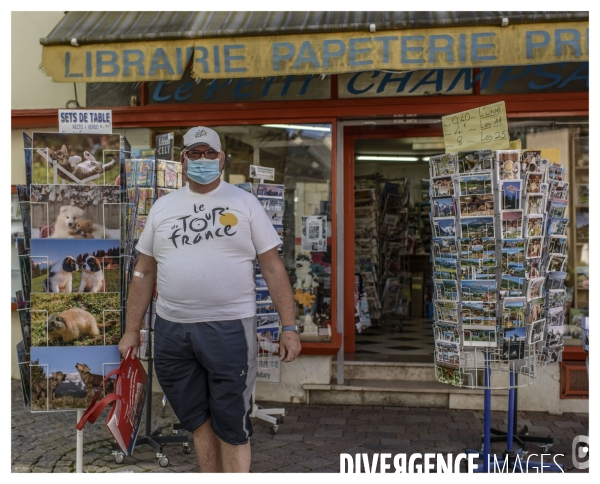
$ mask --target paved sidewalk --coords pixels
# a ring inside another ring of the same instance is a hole
[[[420,408],[286,404],[261,402],[266,407],[285,407],[288,413],[275,436],[271,435],[269,424],[255,420],[252,442],[252,472],[339,472],[340,453],[407,453],[461,453],[467,448],[479,448],[483,422],[483,412]],[[75,472],[76,412],[36,413],[23,409],[20,382],[12,379],[11,472]],[[116,464],[111,454],[112,441],[104,423],[107,417],[104,412],[93,425],[87,425],[84,431],[84,472],[200,472],[194,452],[184,455],[181,444],[168,444],[162,448],[171,463],[165,468],[160,467],[155,454],[149,446],[141,446],[121,464]],[[546,413],[519,412],[519,425],[528,425],[531,435],[545,436],[552,435],[555,442],[549,453],[566,455],[556,459],[569,472],[576,472],[571,461],[571,446],[573,438],[578,435],[589,435],[588,414],[564,414],[560,416],[551,416]],[[168,404],[165,418],[160,418],[161,394],[153,394],[153,430],[162,427],[165,434],[169,434],[175,418]],[[506,429],[505,412],[492,412],[492,427]],[[496,443],[493,448],[501,455],[504,446]],[[532,445],[529,452],[540,453],[539,447]]]

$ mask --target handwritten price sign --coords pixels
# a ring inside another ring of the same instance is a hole
[[[490,149],[494,150],[509,149],[509,135],[505,107],[505,103],[501,101],[490,105],[442,117],[442,122],[446,152],[453,152],[482,149]]]

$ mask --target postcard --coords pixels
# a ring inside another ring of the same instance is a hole
[[[518,277],[507,275],[503,275],[501,279],[500,290],[500,298],[502,299],[506,297],[521,297],[525,295],[524,290],[524,283],[525,281],[524,277]]]
[[[460,348],[458,344],[444,341],[436,341],[435,346],[435,357],[436,363],[439,363],[450,366],[460,366]]]
[[[552,325],[551,319],[547,319],[547,325],[546,340],[545,342],[546,346],[563,345],[564,343],[564,325]]]
[[[450,384],[456,386],[461,386],[463,383],[461,368],[447,365],[435,364],[436,380],[446,384]]]
[[[480,195],[491,194],[493,193],[492,178],[491,172],[486,174],[468,175],[460,176],[458,180],[459,195]]]
[[[547,171],[548,167],[548,160],[541,158],[541,151],[537,150],[523,150],[521,158],[521,173],[527,173],[538,172],[543,174]]]
[[[544,217],[537,215],[531,215],[526,217],[525,230],[525,237],[529,238],[532,237],[542,237],[544,234]]]
[[[155,183],[154,179],[155,171],[155,160],[151,159],[127,159],[124,164],[126,179],[126,187],[131,188],[135,187],[138,188],[142,187],[153,188]]]
[[[548,247],[547,251],[548,253],[563,254],[567,253],[567,235],[556,235],[549,237]]]
[[[472,326],[496,326],[496,302],[468,301],[463,301],[461,313],[463,328],[465,325]]]
[[[523,327],[525,324],[525,315],[527,307],[526,298],[521,297],[517,298],[504,298],[503,303],[502,324],[503,328]]]
[[[441,197],[437,198],[432,198],[432,209],[433,217],[456,217],[456,206],[455,201],[453,197]]]
[[[569,182],[550,181],[549,186],[548,199],[559,199],[568,200]]]
[[[276,312],[274,304],[272,302],[264,301],[259,301],[261,302],[257,302],[257,314],[261,315],[274,313]],[[258,296],[258,292],[257,290],[257,294]]]
[[[542,184],[544,181],[543,177],[544,177],[543,173],[529,172],[526,177],[525,189],[528,194],[533,193],[543,193],[541,189]]]
[[[567,218],[549,218],[546,225],[547,229],[547,235],[551,236],[554,235],[567,235],[567,230],[569,219]]]
[[[546,268],[547,273],[558,271],[556,272],[561,272],[566,269],[566,265],[567,255],[557,254],[549,254],[548,260]]]
[[[176,189],[182,187],[182,163],[176,161],[156,160],[156,188],[167,188]]]
[[[266,304],[272,304],[272,300],[269,292],[268,289],[264,288],[257,288],[256,293],[256,298],[257,304],[261,303]]]
[[[120,366],[121,356],[117,345],[92,347],[86,346],[75,346],[67,348],[35,347],[31,349],[31,388],[32,394],[31,407],[32,411],[86,409],[99,384],[109,372],[116,369]],[[112,392],[112,384],[107,384],[107,393]]]
[[[434,337],[436,341],[451,343],[460,344],[460,337],[459,330],[457,325],[445,324],[437,322],[433,324]]]
[[[31,265],[32,273],[31,292],[59,292],[63,293],[78,292],[120,292],[120,241],[107,239],[32,239],[31,244]]]
[[[514,328],[506,331],[504,334],[504,338],[502,344],[502,351],[501,358],[504,360],[515,360],[524,359],[526,350],[525,348],[526,342],[526,332],[525,328]]]
[[[525,257],[528,259],[541,258],[542,254],[543,246],[543,237],[533,237],[526,239],[527,243]]]
[[[43,293],[32,293],[31,298],[31,318],[32,346],[92,346],[117,344],[120,338],[121,308],[120,293],[82,293],[61,293],[57,294]]]
[[[519,179],[520,173],[520,150],[496,150],[496,155],[498,170],[498,180],[515,180]]]
[[[495,280],[463,280],[460,282],[463,301],[495,301],[497,293],[497,284]]]
[[[497,347],[497,333],[495,328],[491,329],[463,329],[463,346],[472,346],[493,347]]]
[[[524,325],[520,325],[518,326],[514,326],[507,328],[503,328],[503,337],[505,341],[516,342],[524,342],[527,338],[526,329]]]
[[[474,259],[465,258],[461,260],[461,280],[476,279],[495,279],[497,262],[495,258],[481,259],[476,258]]]
[[[40,184],[57,184],[61,183],[113,185],[120,173],[120,154],[121,136],[116,134],[67,133],[33,132],[33,141],[32,182]]]
[[[544,284],[545,280],[544,276],[539,278],[531,279],[527,282],[527,300],[528,302],[544,297]]]
[[[526,209],[526,215],[544,215],[544,199],[545,197],[543,193],[531,193],[527,194],[526,203],[527,204]]]
[[[433,232],[434,237],[453,237],[457,235],[456,232],[455,219],[451,218],[432,218]]]
[[[470,216],[494,216],[494,197],[491,193],[487,195],[474,195],[460,196],[458,200],[459,210],[461,217]]]
[[[449,237],[441,238],[437,237],[432,239],[431,245],[433,257],[450,258],[456,259],[458,256],[458,252],[456,244],[456,239],[453,237]]]
[[[473,174],[481,172],[488,172],[493,170],[493,155],[491,150],[481,150],[479,151],[466,151],[458,152],[458,158],[457,165],[459,174]]]
[[[456,154],[441,154],[443,155],[432,156],[429,158],[430,172],[431,177],[435,177],[447,175],[454,175],[456,172],[456,165],[457,159]]]
[[[450,176],[440,177],[432,178],[431,181],[432,197],[442,197],[453,196],[455,193],[453,178]]]
[[[528,322],[532,323],[537,320],[545,318],[545,298],[540,298],[530,301],[528,304]]]
[[[158,199],[175,191],[176,191],[176,189],[158,188],[156,190],[156,199]]]
[[[578,209],[576,213],[576,235],[577,242],[585,242],[589,241],[589,209]],[[565,233],[561,233],[561,235],[565,235],[566,231]],[[560,220],[566,220],[564,219],[557,219]]]
[[[452,280],[434,279],[434,296],[436,300],[458,301],[459,297],[457,282],[456,280]]]
[[[474,258],[482,259],[495,257],[496,247],[496,242],[494,238],[485,238],[480,237],[470,238],[460,238],[460,249],[461,259]]]
[[[257,327],[279,325],[280,317],[278,313],[273,313],[269,314],[258,314],[256,317],[257,323]]]
[[[529,259],[525,259],[524,266],[525,274],[525,278],[528,280],[541,277],[543,273],[542,266],[542,258],[531,258]]]
[[[558,362],[562,360],[562,352],[564,348],[563,344],[559,344],[551,346],[543,346],[543,358],[546,363],[553,363]]]
[[[46,185],[32,184],[30,195],[31,207],[31,238],[120,238],[120,218],[121,214],[119,186],[59,185]]]
[[[558,199],[552,199],[548,201],[548,206],[547,210],[548,214],[548,218],[563,218],[568,217],[568,213],[567,209],[568,205],[568,200]]]
[[[513,210],[521,208],[522,180],[505,180],[500,182],[500,188],[502,204],[501,209],[504,210]]]
[[[587,183],[582,183],[577,185],[577,189],[576,204],[579,205],[583,205],[585,206],[589,205],[589,184]]]
[[[564,181],[565,177],[566,169],[562,164],[558,163],[550,163],[548,166],[548,176],[549,180],[560,181]]]
[[[533,344],[537,343],[543,340],[544,336],[544,333],[546,325],[546,319],[541,319],[531,322],[531,328],[529,334],[528,343]]]
[[[566,299],[566,293],[565,289],[548,289],[547,294],[547,308],[550,309],[559,308],[563,307]]]
[[[135,220],[133,236],[134,240],[139,240],[143,232],[148,217],[146,216],[137,216]]]
[[[435,279],[444,279],[457,280],[457,260],[449,258],[434,258],[433,263],[433,273]]]
[[[461,233],[463,238],[480,238],[487,237],[491,238],[495,237],[494,222],[494,218],[490,216],[491,217],[463,217],[460,221]]]
[[[282,199],[284,194],[284,185],[258,183],[256,186],[256,193],[257,197],[274,198]]]
[[[502,225],[501,236],[502,239],[519,239],[523,237],[523,210],[513,210],[509,211],[505,211],[501,212],[501,221]]]
[[[438,321],[443,321],[456,324],[458,321],[458,303],[453,301],[440,301],[434,300],[434,319]]]

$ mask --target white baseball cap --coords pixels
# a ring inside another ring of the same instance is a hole
[[[189,149],[199,144],[206,144],[217,151],[221,152],[221,144],[219,136],[214,130],[203,126],[199,126],[190,129],[183,137],[183,148]]]

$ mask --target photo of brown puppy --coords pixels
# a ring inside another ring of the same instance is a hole
[[[72,308],[49,316],[47,322],[47,328],[48,340],[52,342],[59,342],[68,343],[85,336],[98,336],[100,333],[100,328],[110,327],[117,323],[114,321],[102,324],[98,324],[94,316],[85,310],[78,308]]]
[[[83,381],[87,388],[87,398],[92,398],[94,394],[94,388],[98,388],[101,384],[104,378],[102,375],[95,374],[91,373],[90,369],[87,364],[82,363],[78,363],[75,365],[77,370],[80,374]],[[114,382],[111,380],[109,380],[106,385],[105,389],[105,393],[112,393],[114,390]]]
[[[92,256],[88,256],[82,266],[82,271],[81,282],[77,292],[92,292],[90,293],[104,292],[104,274],[100,260],[96,257]]]
[[[54,231],[51,237],[54,238],[73,238],[71,231],[75,230],[75,225],[80,221],[85,219],[85,215],[84,210],[76,206],[62,205],[54,223]]]
[[[93,238],[94,225],[92,221],[88,220],[83,220],[76,222],[74,229],[69,231],[70,235],[76,238]]]
[[[53,372],[51,378],[44,378],[38,379],[35,383],[33,390],[34,399],[45,398],[49,397],[51,402],[55,397],[55,391],[58,385],[65,380],[66,375],[60,371],[56,371],[58,372]]]
[[[72,286],[73,272],[78,271],[79,267],[75,260],[72,256],[67,255],[52,266],[49,271],[48,278],[43,281],[42,282],[43,291],[57,293],[59,292],[72,293]]]

